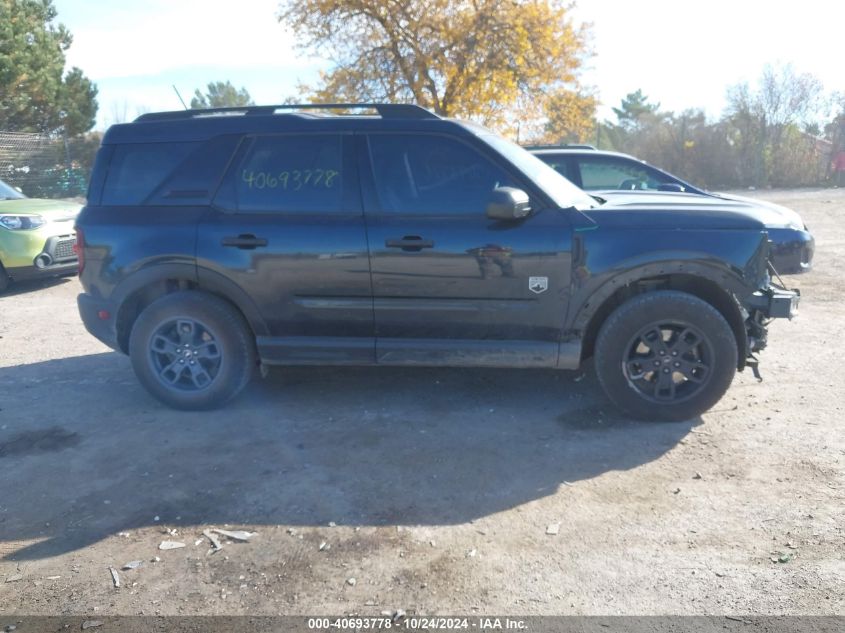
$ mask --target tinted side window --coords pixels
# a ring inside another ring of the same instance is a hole
[[[653,179],[647,169],[632,162],[610,158],[598,157],[594,158],[578,158],[581,174],[582,188],[589,190],[613,189],[632,190],[657,189],[660,183]]]
[[[230,193],[224,193],[225,197],[233,196],[234,207],[240,212],[335,212],[343,210],[344,175],[342,171],[342,137],[338,135],[289,135],[256,138],[244,157],[229,176]]]
[[[147,200],[149,204],[170,205],[200,205],[208,203],[224,172],[241,137],[241,135],[215,137],[198,146],[158,188],[154,195]]]
[[[141,205],[148,197],[184,160],[199,144],[195,143],[151,143],[149,144],[128,144],[115,147],[109,167],[101,199],[102,205]]]
[[[501,186],[515,186],[507,173],[473,148],[457,140],[442,136],[373,134],[369,138],[371,156],[377,194],[383,211],[393,213],[442,215],[447,214],[484,214],[492,190]]]

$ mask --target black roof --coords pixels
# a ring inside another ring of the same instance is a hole
[[[181,120],[220,115],[236,115],[247,116],[274,115],[282,111],[324,111],[373,110],[382,118],[434,119],[441,118],[429,110],[414,104],[350,103],[338,103],[316,104],[291,104],[256,106],[244,106],[196,109],[150,113],[144,114],[138,117],[135,122],[171,120]]]
[[[329,132],[391,130],[445,131],[465,135],[473,134],[474,125],[440,117],[427,109],[412,104],[341,103],[337,104],[292,104],[187,110],[143,114],[131,123],[113,125],[108,129],[102,144],[157,142],[178,142],[201,141],[214,136],[229,134],[288,132]],[[360,111],[356,115],[349,111]]]

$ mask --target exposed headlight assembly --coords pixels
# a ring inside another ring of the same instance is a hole
[[[39,228],[45,224],[45,220],[40,215],[22,215],[0,214],[0,226],[9,230],[30,230]]]

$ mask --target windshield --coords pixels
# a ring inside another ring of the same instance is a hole
[[[497,150],[538,185],[561,208],[567,208],[574,207],[580,210],[585,210],[598,206],[595,200],[548,165],[518,145],[494,134],[485,134],[480,137]]]
[[[22,199],[26,197],[15,189],[1,180],[0,181],[0,200],[18,199]]]

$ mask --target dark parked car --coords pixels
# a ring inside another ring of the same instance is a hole
[[[105,343],[130,355],[137,377],[154,396],[176,408],[199,409],[222,405],[243,389],[259,365],[364,365],[529,367],[575,369],[592,355],[600,382],[612,401],[635,417],[685,420],[708,409],[726,392],[737,369],[756,363],[754,354],[766,346],[766,323],[772,317],[792,317],[798,294],[772,285],[768,272],[769,245],[764,224],[752,212],[717,210],[702,212],[669,205],[643,205],[629,209],[601,205],[523,149],[476,125],[444,119],[416,106],[370,105],[375,115],[325,115],[326,105],[264,107],[148,114],[108,130],[96,159],[87,204],[78,219],[81,278],[80,312],[87,329]]]
[[[588,146],[566,146],[560,147],[536,146],[529,149],[541,159],[582,189],[621,206],[643,204],[658,204],[681,205],[691,209],[734,208],[757,213],[765,223],[773,244],[771,257],[775,270],[781,274],[793,274],[807,272],[811,269],[814,250],[814,240],[799,214],[783,206],[749,198],[705,191],[649,164],[626,154],[597,150]]]

